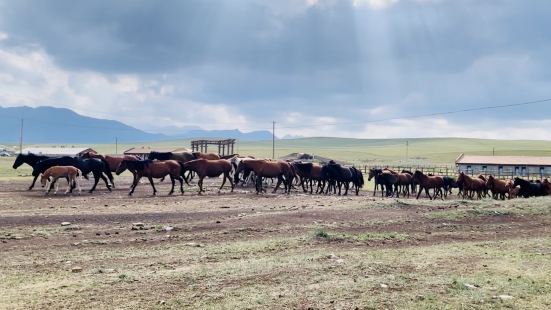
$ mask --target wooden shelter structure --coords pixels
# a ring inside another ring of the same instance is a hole
[[[224,139],[222,140],[195,140],[191,141],[192,151],[196,152],[208,153],[208,145],[218,145],[218,154],[221,156],[231,155],[234,154],[235,139]]]
[[[152,151],[159,152],[168,152],[177,153],[190,152],[190,150],[186,148],[180,147],[156,147],[144,146],[140,146],[138,147],[134,147],[124,151],[123,154],[126,155],[133,155],[138,156],[145,159]]]

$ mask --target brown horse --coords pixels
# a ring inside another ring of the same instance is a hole
[[[254,172],[256,176],[256,194],[260,193],[264,191],[262,183],[262,178],[278,178],[278,181],[273,192],[274,194],[283,182],[286,194],[290,194],[293,179],[296,174],[295,170],[291,164],[285,161],[276,161],[261,159],[248,159],[240,162],[235,173],[238,174],[242,171],[248,169]]]
[[[68,183],[68,187],[65,194],[72,193],[73,189],[77,187],[80,194],[81,190],[80,185],[78,180],[78,176],[83,174],[81,172],[78,168],[71,166],[56,166],[48,168],[41,176],[41,180],[42,187],[46,187],[46,196],[50,193],[55,183],[55,189],[54,194],[56,194],[58,190],[59,185],[56,181],[60,178],[66,178]]]
[[[509,188],[507,185],[507,181],[498,179],[491,175],[487,177],[486,186],[489,190],[490,190],[494,199],[498,199],[505,200],[507,194],[508,196],[509,194]]]
[[[199,194],[204,193],[203,185],[203,181],[205,177],[218,177],[223,174],[223,180],[222,184],[219,189],[219,193],[223,187],[228,179],[231,185],[231,191],[233,192],[234,188],[234,184],[230,176],[230,172],[232,171],[232,167],[231,163],[227,160],[222,159],[218,160],[196,159],[182,164],[181,175],[183,176],[186,171],[192,171],[196,173],[199,177],[198,185],[199,187]]]
[[[321,185],[325,182],[322,177],[322,167],[319,163],[303,162],[291,162],[294,167],[297,175],[300,180],[300,184],[305,194],[308,190],[309,186],[311,195],[313,192],[313,183],[317,181],[317,185],[316,194],[325,186]]]
[[[136,171],[136,176],[134,179],[129,195],[132,195],[141,178],[145,176],[148,178],[153,189],[153,195],[156,195],[157,191],[152,178],[163,178],[168,175],[171,177],[172,187],[169,195],[173,195],[176,178],[180,183],[180,189],[182,194],[184,193],[183,186],[183,180],[180,174],[181,167],[179,163],[173,160],[161,161],[141,160],[137,161],[131,160],[123,160],[117,169],[116,174],[119,175],[126,170]]]
[[[424,189],[426,194],[430,200],[438,198],[437,197],[439,193],[443,201],[443,196],[442,189],[444,186],[444,181],[442,177],[438,176],[426,176],[423,172],[416,170],[413,176],[414,181],[419,184],[419,188],[417,198],[418,200],[421,193]],[[430,197],[429,189],[434,189],[434,197]]]
[[[138,156],[132,155],[115,156],[105,155],[105,156],[92,151],[90,151],[81,155],[82,158],[94,158],[99,159],[107,163],[109,168],[111,172],[115,172],[120,165],[123,160],[132,160],[136,161],[141,159]],[[134,179],[136,176],[135,171],[130,171],[133,175]],[[111,179],[111,182],[114,189],[115,185]]]
[[[457,182],[462,185],[462,190],[463,188],[462,195],[464,200],[467,196],[473,200],[475,192],[477,195],[477,199],[482,199],[482,195],[486,189],[486,182],[481,177],[473,178],[467,175],[463,172],[461,172],[458,178]]]
[[[519,194],[520,190],[520,188],[515,186],[513,180],[507,180],[506,183],[508,190],[509,199],[517,198]]]
[[[413,177],[411,174],[405,173],[399,173],[388,168],[384,168],[382,172],[387,171],[397,176],[398,177],[398,181],[395,185],[395,190],[399,198],[399,191],[400,193],[401,191],[404,196],[410,197],[410,186],[412,185],[413,181]]]
[[[215,153],[206,153],[198,152],[194,152],[192,153],[196,160],[197,159],[202,159],[213,160],[217,160],[221,159],[219,155]]]

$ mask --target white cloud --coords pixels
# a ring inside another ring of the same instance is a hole
[[[376,9],[384,9],[398,2],[398,0],[352,0],[353,5],[357,7],[366,4],[371,8]]]

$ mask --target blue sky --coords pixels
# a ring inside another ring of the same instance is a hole
[[[542,0],[519,1],[515,0],[269,0],[111,1],[14,1],[0,0],[0,106],[34,106],[47,105],[70,108],[82,114],[119,120],[142,129],[161,132],[167,127],[200,126],[206,129],[270,129],[272,120],[278,121],[278,135],[333,136],[372,138],[456,136],[488,138],[512,138],[551,139],[551,102],[508,109],[411,119],[406,116],[483,106],[505,104],[551,98],[551,2]],[[380,123],[364,123],[368,121],[395,117],[406,118]]]

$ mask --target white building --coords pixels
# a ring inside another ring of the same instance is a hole
[[[546,177],[551,176],[551,157],[535,156],[489,156],[469,155],[461,154],[456,160],[456,166],[460,172],[464,172],[468,174],[490,174],[498,176]]]

